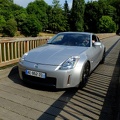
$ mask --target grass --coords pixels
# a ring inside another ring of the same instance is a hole
[[[49,37],[56,35],[51,33],[40,32],[38,36],[45,36],[43,37],[47,36],[51,36]]]

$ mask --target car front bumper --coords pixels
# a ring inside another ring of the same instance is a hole
[[[78,67],[73,68],[75,69],[65,70],[59,70],[59,66],[49,65],[47,65],[37,64],[37,68],[35,68],[35,63],[31,63],[31,62],[24,61],[23,63],[19,62],[18,68],[19,70],[19,74],[21,79],[24,80],[25,76],[26,76],[25,73],[26,70],[31,70],[45,73],[46,74],[46,78],[44,79],[45,78],[40,79],[42,78],[37,78],[37,82],[39,84],[46,85],[55,86],[57,88],[65,88],[74,87],[78,87],[78,86],[80,82],[82,70],[82,66],[78,68]],[[30,76],[27,75],[27,80],[28,78],[30,82],[33,81],[31,82],[36,82],[36,80],[33,79],[36,77]],[[52,81],[53,80],[55,81]],[[49,84],[46,84],[47,83]]]

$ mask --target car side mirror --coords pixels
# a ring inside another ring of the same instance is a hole
[[[51,40],[47,40],[47,43],[51,42],[49,41]]]
[[[94,46],[101,46],[101,43],[100,42],[96,42],[95,41]]]

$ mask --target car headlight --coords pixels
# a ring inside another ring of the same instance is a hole
[[[24,58],[29,54],[27,53],[26,53],[21,57],[20,62],[22,62],[26,59]]]
[[[73,56],[71,57],[64,62],[59,69],[62,70],[64,70],[73,69],[78,61],[80,57],[76,56]]]

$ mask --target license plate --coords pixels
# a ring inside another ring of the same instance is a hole
[[[42,78],[46,78],[46,74],[41,72],[34,71],[28,70],[26,70],[25,73],[27,75],[29,75]]]

